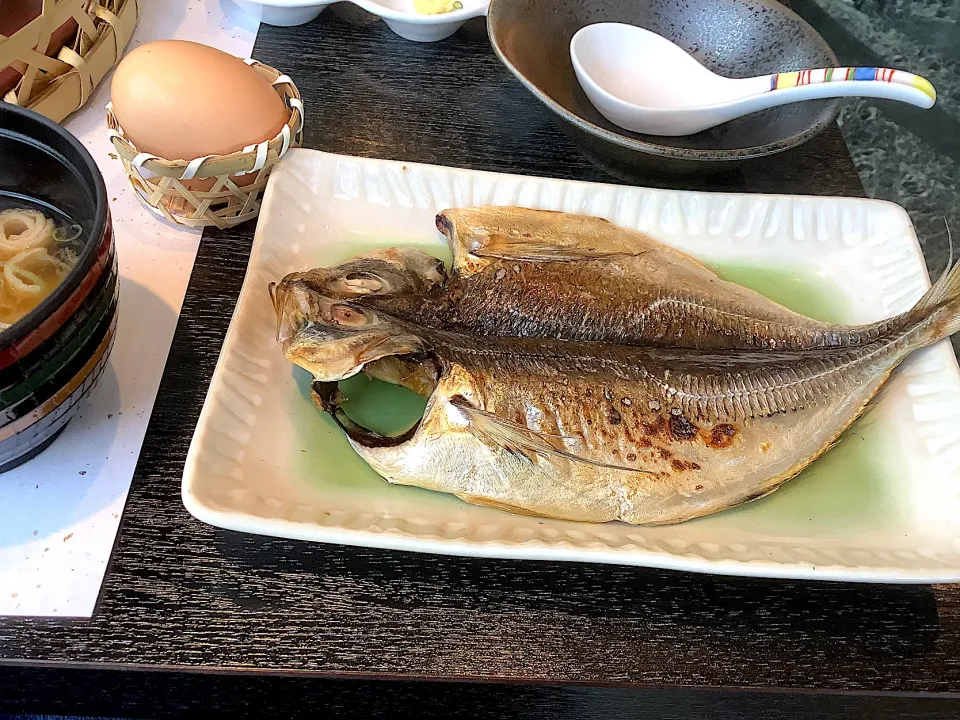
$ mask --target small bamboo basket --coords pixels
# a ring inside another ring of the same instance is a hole
[[[17,85],[4,96],[4,101],[33,110],[59,123],[84,104],[102,79],[120,59],[130,39],[138,18],[138,0],[43,0],[39,16],[8,37],[0,36],[0,68],[15,67],[23,74]],[[53,58],[45,54],[52,35],[72,18],[77,23],[77,29],[72,42],[67,42]]]
[[[142,202],[171,222],[191,227],[215,226],[222,229],[234,226],[257,216],[270,172],[291,147],[302,145],[303,107],[299,91],[289,77],[264,64],[249,59],[244,61],[271,83],[286,105],[289,115],[286,123],[275,137],[227,155],[212,155],[190,160],[169,160],[139,151],[125,136],[109,104],[107,108],[108,131],[130,181]],[[246,177],[255,173],[251,183]]]

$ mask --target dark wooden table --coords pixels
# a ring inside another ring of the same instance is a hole
[[[950,587],[876,586],[738,579],[608,566],[454,558],[304,543],[237,534],[202,525],[187,514],[180,501],[180,478],[193,430],[243,278],[253,226],[204,236],[97,612],[91,620],[0,619],[0,712],[77,712],[132,716],[165,716],[193,707],[255,716],[268,709],[290,715],[385,717],[406,708],[424,717],[867,718],[960,717],[960,589]],[[308,109],[306,146],[344,153],[603,182],[611,178],[584,161],[533,99],[493,58],[481,22],[472,23],[452,39],[432,46],[405,42],[371,19],[348,20],[330,11],[311,25],[287,29],[263,27],[253,55],[296,78]],[[722,178],[638,178],[638,184],[741,191],[857,195],[863,193],[840,135],[835,127],[811,144]]]

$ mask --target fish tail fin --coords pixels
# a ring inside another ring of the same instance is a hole
[[[949,267],[910,312],[924,326],[923,340],[926,345],[950,336],[960,331],[960,261]]]

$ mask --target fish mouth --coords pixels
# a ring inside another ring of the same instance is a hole
[[[353,421],[342,408],[345,397],[335,382],[314,381],[311,386],[315,398],[321,409],[329,414],[334,421],[351,440],[367,448],[382,448],[399,446],[413,438],[418,430],[422,422],[422,418],[416,422],[414,426],[398,436],[386,436],[369,429]]]
[[[311,384],[312,395],[318,408],[327,413],[352,441],[366,448],[380,448],[395,447],[406,443],[415,436],[423,421],[423,414],[418,418],[414,425],[398,435],[385,435],[364,426],[349,417],[343,406],[347,398],[336,381],[314,380]],[[439,369],[433,357],[422,355],[389,356],[369,364],[361,371],[368,377],[402,387],[424,397],[431,397],[439,379]]]

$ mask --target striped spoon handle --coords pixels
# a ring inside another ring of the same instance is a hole
[[[905,71],[883,68],[859,67],[840,67],[781,73],[768,76],[769,82],[768,92],[787,92],[792,95],[802,95],[809,99],[843,96],[859,96],[885,98],[907,102],[925,108],[931,107],[936,99],[936,92],[932,84],[925,78]]]

